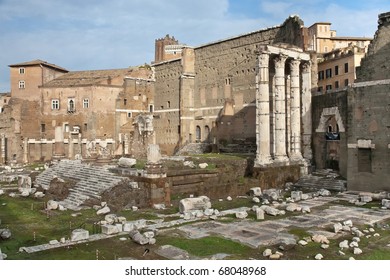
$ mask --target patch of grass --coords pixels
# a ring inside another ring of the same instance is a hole
[[[224,253],[234,255],[234,259],[239,259],[244,258],[254,250],[249,247],[236,242],[219,237],[215,236],[211,236],[198,239],[187,239],[180,237],[178,238],[166,237],[161,241],[165,244],[167,244],[186,250],[189,254],[201,257],[211,256],[211,255],[219,253]]]

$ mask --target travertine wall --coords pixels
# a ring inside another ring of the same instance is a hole
[[[285,43],[297,46],[302,46],[301,27],[303,23],[298,17],[291,17],[280,26],[258,31],[194,48],[194,56],[183,53],[182,59],[163,63],[155,64],[156,80],[155,112],[158,117],[155,121],[157,143],[161,145],[162,151],[169,154],[174,152],[178,147],[190,142],[231,142],[235,139],[255,139],[255,116],[256,108],[254,104],[256,96],[255,86],[256,74],[257,49],[259,45]],[[193,60],[194,66],[194,77],[189,77],[183,67],[191,64]],[[192,78],[193,88],[189,87]],[[186,81],[185,85],[181,83],[184,79]],[[178,104],[178,100],[182,101]]]

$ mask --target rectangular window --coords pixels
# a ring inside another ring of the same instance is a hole
[[[43,123],[41,123],[41,132],[44,133],[45,131],[45,124]]]
[[[73,98],[68,98],[68,113],[74,113],[75,111],[75,99]]]
[[[57,99],[52,99],[51,106],[52,110],[59,110],[59,100]]]
[[[347,79],[346,80],[345,78],[344,85],[346,88],[349,84],[349,80]]]
[[[336,81],[335,84],[335,88],[338,89],[339,87],[339,81]]]
[[[124,105],[127,105],[127,99],[124,99]]]
[[[69,132],[69,124],[64,124],[64,130],[65,132]]]
[[[127,117],[130,118],[132,117],[132,112],[127,112]]]
[[[332,85],[326,85],[326,91],[331,90],[332,90]]]
[[[358,172],[372,172],[371,165],[371,149],[367,149],[359,148],[358,151]]]
[[[319,71],[318,74],[318,78],[319,80],[323,80],[324,78],[324,71]]]
[[[331,69],[326,69],[326,73],[324,74],[326,74],[326,78],[331,78],[332,76],[332,69],[330,68]]]
[[[154,105],[150,104],[149,107],[149,111],[150,113],[154,112]]]
[[[345,63],[344,66],[344,72],[346,73],[350,72],[349,71],[348,63]]]
[[[25,74],[25,68],[19,68],[19,74]]]
[[[89,109],[89,99],[84,99],[83,102],[83,108],[87,109],[88,107]]]
[[[21,80],[23,81],[19,81],[19,89],[25,89],[25,81]]]
[[[88,127],[87,123],[84,123],[84,131],[87,131]]]
[[[318,87],[317,91],[320,92],[324,91],[323,90],[323,87],[321,86],[319,87]]]
[[[335,67],[335,75],[339,75],[339,67],[337,64]]]

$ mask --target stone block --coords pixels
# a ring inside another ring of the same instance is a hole
[[[211,204],[210,199],[206,196],[200,196],[198,197],[191,198],[187,198],[180,200],[179,205],[179,207],[180,213],[184,213],[193,210],[204,210],[210,208],[211,208]]]
[[[292,191],[291,193],[291,197],[294,201],[298,201],[301,200],[302,196],[302,191]]]
[[[136,159],[132,158],[128,158],[122,157],[118,160],[118,165],[121,167],[129,168],[133,167],[136,163],[137,162]]]
[[[241,219],[243,219],[247,217],[248,215],[249,214],[245,211],[240,211],[235,213],[236,218]]]
[[[76,241],[85,240],[89,238],[89,232],[87,230],[83,229],[76,229],[72,231],[71,236],[71,241]]]
[[[382,206],[388,208],[386,209],[390,209],[390,200],[386,199],[382,199]]]
[[[264,220],[265,217],[264,216],[265,212],[260,208],[256,208],[256,219],[259,220]]]
[[[103,234],[110,235],[119,233],[118,227],[115,225],[111,225],[107,224],[105,225],[101,225],[101,229]]]
[[[254,187],[250,189],[250,194],[253,196],[261,196],[262,194],[261,188],[259,187]]]

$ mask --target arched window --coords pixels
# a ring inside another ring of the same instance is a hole
[[[209,139],[210,129],[208,125],[206,125],[204,130],[205,138],[206,141],[209,142]]]
[[[200,126],[196,126],[196,140],[198,143],[201,139],[201,130]]]

